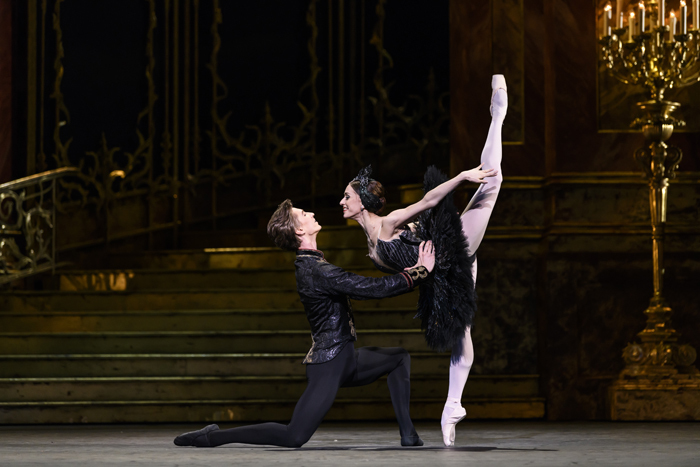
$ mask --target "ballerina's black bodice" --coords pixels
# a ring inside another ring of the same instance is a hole
[[[388,273],[396,273],[400,272],[406,268],[414,266],[417,262],[419,257],[418,250],[421,241],[410,229],[406,228],[400,232],[399,237],[389,241],[378,239],[376,249],[376,253],[379,258],[388,268],[381,265],[373,260],[376,267],[383,272]]]
[[[396,239],[389,241],[378,240],[375,252],[382,265],[373,260],[376,267],[383,272],[394,274],[415,265],[418,259],[418,248],[422,240],[432,240],[435,251],[435,267],[430,280],[420,286],[416,318],[421,319],[427,344],[434,350],[445,351],[460,343],[464,335],[467,326],[471,326],[476,308],[476,297],[471,269],[475,257],[467,256],[467,242],[462,232],[461,220],[450,193],[437,206],[422,213],[416,222],[414,231],[405,228]],[[424,183],[426,193],[445,181],[447,177],[432,165],[426,172]]]

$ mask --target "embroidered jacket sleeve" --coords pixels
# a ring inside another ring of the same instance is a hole
[[[395,275],[380,277],[366,277],[351,273],[329,263],[321,263],[316,271],[329,292],[339,295],[346,295],[355,300],[362,300],[392,297],[407,292],[428,279],[429,274],[426,268],[422,266],[405,271]]]
[[[332,360],[341,351],[345,344],[356,340],[353,317],[349,298],[365,299],[389,297],[410,291],[412,287],[427,279],[428,275],[426,268],[419,268],[391,276],[379,278],[369,278],[347,272],[325,261],[322,252],[315,250],[297,250],[296,269],[297,289],[311,328],[312,345],[303,363],[312,364],[322,363]]]

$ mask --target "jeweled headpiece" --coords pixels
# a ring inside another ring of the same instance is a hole
[[[375,195],[368,190],[369,183],[374,180],[370,178],[372,171],[371,165],[366,166],[368,167],[363,168],[353,180],[359,182],[360,188],[358,194],[364,207],[371,212],[374,212],[380,209],[383,205],[381,198]]]

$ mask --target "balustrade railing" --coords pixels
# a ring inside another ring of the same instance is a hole
[[[56,231],[55,227],[56,213],[56,201],[57,179],[79,173],[79,169],[71,167],[65,167],[30,176],[0,185],[0,285],[7,284],[18,279],[46,271],[53,271],[59,265],[56,261]]]

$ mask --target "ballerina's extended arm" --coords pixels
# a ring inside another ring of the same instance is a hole
[[[464,182],[470,182],[482,184],[488,183],[484,180],[487,177],[495,177],[498,173],[496,169],[481,170],[482,164],[475,168],[467,171],[462,172],[453,178],[439,185],[429,192],[419,201],[402,209],[395,210],[382,218],[382,225],[380,233],[380,238],[386,239],[391,237],[394,233],[397,227],[405,225],[415,219],[418,215],[424,211],[434,207],[446,196]]]

